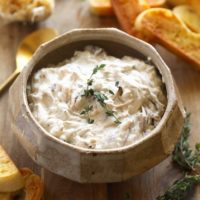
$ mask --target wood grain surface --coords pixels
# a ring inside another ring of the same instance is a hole
[[[14,160],[19,167],[26,166],[31,168],[37,173],[42,175],[45,183],[45,199],[48,200],[130,200],[153,200],[169,186],[175,179],[180,177],[181,175],[180,171],[171,163],[170,157],[157,166],[141,175],[135,177],[125,182],[109,184],[81,184],[73,182],[59,176],[53,174],[33,163],[16,139],[10,128],[8,104],[8,90],[2,95],[0,97],[0,144],[2,144]],[[88,4],[86,0],[56,0],[56,8],[54,14],[46,21],[36,25],[14,23],[0,27],[0,81],[3,81],[15,68],[15,56],[17,47],[22,38],[29,33],[39,27],[53,27],[57,29],[59,33],[63,33],[74,28],[103,27],[120,27],[114,17],[108,17],[100,18],[90,14]],[[192,112],[192,135],[190,139],[191,145],[200,140],[200,125],[199,121],[200,111],[200,107],[199,103],[200,97],[200,72],[193,69],[191,65],[186,63],[160,46],[156,46],[161,55],[170,68],[177,84],[184,104],[188,111]],[[200,187],[197,187],[195,191],[191,193],[191,200],[200,200]]]

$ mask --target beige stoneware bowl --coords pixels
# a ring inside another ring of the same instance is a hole
[[[141,173],[151,168],[166,158],[171,153],[178,138],[183,124],[183,119],[184,113],[181,105],[178,100],[174,82],[170,71],[157,52],[152,46],[142,41],[128,35],[116,29],[79,29],[66,33],[51,41],[41,46],[34,55],[32,59],[15,82],[10,90],[10,110],[12,122],[12,127],[21,144],[36,163],[53,172],[69,179],[83,183],[112,182],[116,182],[125,180],[133,176]],[[75,50],[83,49],[87,45],[96,45],[102,47],[110,54],[117,57],[121,57],[125,55],[134,56],[145,60],[148,55],[152,58],[152,61],[159,71],[166,86],[167,99],[168,99],[166,110],[160,122],[152,132],[141,140],[137,141],[133,144],[125,147],[108,150],[93,150],[80,148],[64,142],[47,133],[34,118],[29,108],[26,91],[27,83],[34,71],[41,67],[45,67],[51,64],[57,64],[67,58],[71,57]]]

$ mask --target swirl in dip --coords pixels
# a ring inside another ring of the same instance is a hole
[[[166,107],[166,99],[165,88],[161,78],[155,67],[136,58],[125,56],[122,58],[117,58],[109,55],[101,48],[92,46],[88,46],[82,51],[76,51],[71,59],[66,60],[58,65],[40,69],[32,77],[27,88],[28,100],[31,110],[35,118],[48,133],[66,142],[83,148],[102,149],[110,149],[125,146],[133,143],[139,140],[149,133],[158,124],[162,117]]]

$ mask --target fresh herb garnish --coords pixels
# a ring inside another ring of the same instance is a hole
[[[108,99],[106,95],[100,92],[96,92],[94,95],[97,100],[105,111],[105,113],[107,116],[111,116],[114,117],[115,121],[113,121],[117,124],[120,124],[121,123],[119,119],[118,118],[114,113],[115,113],[113,110],[109,109],[106,103],[105,104],[105,100],[106,100]]]
[[[105,112],[107,116],[111,116],[114,117],[115,121],[113,121],[117,124],[120,124],[121,122],[118,117],[117,118],[115,114],[113,113],[116,113],[112,110],[107,109],[107,106],[105,110],[107,110]]]
[[[87,84],[89,86],[91,86],[93,82],[93,79],[88,79]]]
[[[114,92],[112,90],[108,90],[109,93],[113,95],[114,95]]]
[[[88,97],[93,96],[94,92],[95,91],[91,88],[89,87],[91,87],[93,83],[93,78],[92,80],[93,75],[95,75],[98,71],[102,69],[107,65],[103,64],[100,64],[102,65],[98,65],[94,68],[92,73],[87,81],[87,85],[86,89],[85,89],[83,94],[80,96],[83,96]]]
[[[106,106],[106,104],[107,103],[103,102],[109,98],[104,94],[100,92],[96,92],[95,91],[94,96],[98,102],[99,102],[102,107]]]
[[[188,140],[191,130],[190,118],[190,114],[188,113],[187,113],[181,135],[179,142],[176,144],[175,149],[172,156],[173,161],[179,165],[183,170],[190,171],[195,171],[196,168],[199,167],[200,163],[200,144],[196,144],[196,150],[194,153],[190,148]]]
[[[120,86],[119,85],[119,81],[116,81],[115,84],[116,87]]]
[[[184,125],[182,129],[181,136],[179,142],[176,144],[175,149],[172,156],[172,160],[184,171],[182,172],[188,172],[188,171],[197,173],[196,172],[200,164],[200,145],[198,142],[196,145],[196,151],[194,152],[191,150],[189,144],[188,139],[190,135],[191,129],[190,119],[190,115],[191,114],[187,113],[185,118]],[[157,197],[157,199],[155,200],[184,200],[191,188],[198,184],[200,184],[200,176],[198,175],[186,175],[185,177],[178,180],[166,191],[164,195]]]
[[[100,70],[104,68],[106,65],[104,64],[100,64],[102,65],[97,65],[93,70],[93,72],[90,78],[91,80],[91,77],[95,74]]]
[[[114,117],[115,121],[113,121],[117,124],[121,123],[119,119],[116,116],[112,110],[108,108],[107,104],[105,102],[108,98],[104,93],[95,91],[92,87],[91,87],[94,81],[92,78],[98,71],[102,69],[107,65],[104,64],[100,64],[102,65],[98,65],[93,69],[92,73],[87,81],[87,86],[82,95],[80,96],[85,97],[94,97],[104,110],[106,115]],[[89,113],[93,108],[93,106],[86,106],[82,112],[79,114],[84,115],[82,114],[86,115],[88,123],[94,123],[94,120],[92,119],[90,119]],[[114,95],[114,92],[111,90],[109,90],[109,93],[113,95]],[[118,83],[115,83],[115,85],[119,85],[119,81]]]
[[[190,176],[186,175],[185,177],[180,179],[177,181],[170,187],[168,189],[165,193],[165,194],[156,198],[156,200],[182,200],[186,197],[188,193],[192,188],[194,186],[198,184],[200,184],[200,176],[196,175],[197,176]]]
[[[84,93],[80,96],[83,96],[88,97],[93,96],[94,92],[94,90],[92,89],[86,88],[88,89],[84,90]]]
[[[85,115],[87,119],[87,122],[90,124],[94,123],[94,120],[90,118],[90,113],[93,109],[93,106],[86,106],[80,114],[83,115]]]

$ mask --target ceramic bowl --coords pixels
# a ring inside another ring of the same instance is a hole
[[[12,128],[20,142],[33,160],[39,165],[53,172],[69,179],[83,183],[118,182],[139,174],[151,168],[163,160],[171,154],[178,139],[183,124],[184,112],[177,94],[172,76],[170,71],[157,52],[152,46],[144,42],[116,29],[79,29],[68,32],[41,46],[34,55],[32,59],[27,65],[15,82],[10,90],[10,110],[12,121]],[[121,57],[127,55],[143,59],[149,56],[161,75],[166,86],[167,100],[167,105],[166,110],[160,122],[152,132],[141,140],[131,145],[119,148],[108,150],[98,150],[86,149],[71,145],[60,140],[49,134],[44,130],[31,113],[27,100],[27,95],[26,90],[28,81],[32,75],[37,69],[53,64],[57,64],[65,59],[73,56],[74,51],[82,49],[87,45],[95,45],[104,48],[110,54],[117,57]]]

